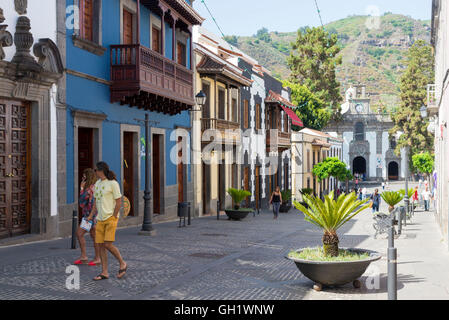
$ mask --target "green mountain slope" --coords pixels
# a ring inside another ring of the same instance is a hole
[[[330,23],[324,27],[330,32],[337,33],[342,51],[343,63],[338,69],[337,76],[342,85],[342,93],[350,84],[361,82],[367,85],[367,90],[371,95],[375,107],[380,101],[388,107],[392,107],[396,104],[398,99],[400,76],[405,67],[405,54],[416,39],[423,39],[429,42],[431,29],[429,21],[415,20],[411,17],[388,13],[380,18],[380,28],[367,28],[369,16],[352,16]],[[252,37],[226,37],[226,40],[259,61],[264,66],[276,77],[286,79],[290,74],[286,60],[291,48],[290,44],[296,40],[296,32],[287,33],[269,32],[265,29],[261,29]]]

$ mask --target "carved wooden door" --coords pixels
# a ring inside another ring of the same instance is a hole
[[[133,44],[134,40],[133,29],[133,14],[125,9],[123,9],[123,44],[128,45]],[[128,64],[134,63],[133,50],[124,50],[124,56],[125,54],[124,61],[127,65]]]
[[[177,172],[178,176],[178,202],[184,202],[184,167],[183,156],[182,137],[178,137],[178,160],[179,160]]]
[[[21,102],[4,100],[0,100],[0,238],[8,237],[30,232],[30,173],[30,151],[29,126],[30,122],[28,105]]]

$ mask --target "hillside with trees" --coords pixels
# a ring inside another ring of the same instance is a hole
[[[351,84],[361,82],[367,84],[367,90],[371,95],[374,108],[385,107],[389,109],[398,105],[400,80],[401,76],[405,69],[405,55],[417,39],[422,39],[426,42],[430,42],[430,21],[424,21],[416,20],[410,17],[396,14],[387,13],[381,17],[380,29],[368,29],[366,23],[368,16],[351,16],[328,24],[324,28],[329,32],[338,36],[338,44],[342,49],[339,54],[342,58],[342,64],[337,67],[337,79],[341,84],[341,92]],[[224,39],[256,59],[270,71],[272,75],[285,81],[290,75],[290,70],[287,64],[287,59],[291,50],[291,44],[296,40],[297,32],[284,33],[272,32],[263,27],[253,37],[228,36]],[[299,31],[303,32],[307,27],[300,27]]]

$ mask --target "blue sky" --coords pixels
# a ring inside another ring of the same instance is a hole
[[[320,22],[315,5],[315,0],[204,0],[220,26],[225,35],[235,35],[246,36],[255,34],[258,29],[266,26],[270,31],[289,32],[295,31],[301,26],[319,26]],[[431,18],[431,0],[317,0],[324,24],[352,15],[366,14],[370,7],[375,6],[381,15],[385,12],[390,12],[407,15],[416,19],[427,20]],[[215,33],[219,33],[214,23],[201,0],[195,0],[194,7],[206,20],[203,26]]]

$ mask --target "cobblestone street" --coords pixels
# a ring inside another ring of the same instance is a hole
[[[383,258],[374,264],[361,279],[364,285],[361,289],[354,289],[350,284],[340,288],[328,288],[321,292],[314,292],[311,288],[313,284],[298,271],[294,263],[284,258],[291,249],[320,245],[322,232],[305,221],[298,211],[293,209],[287,214],[282,214],[278,220],[274,220],[270,212],[264,212],[257,216],[249,216],[241,222],[228,221],[224,216],[218,221],[213,217],[192,220],[192,226],[179,229],[176,222],[154,225],[158,235],[150,238],[137,235],[139,228],[120,229],[117,234],[117,245],[129,266],[127,275],[120,281],[115,276],[118,269],[116,261],[110,256],[110,280],[95,282],[91,280],[99,271],[99,267],[80,266],[81,276],[80,290],[68,290],[65,286],[67,275],[64,270],[79,256],[79,250],[69,250],[70,239],[66,239],[4,248],[0,248],[0,299],[191,299],[195,300],[260,299],[289,300],[312,299],[386,299],[386,253],[387,241],[384,235],[374,240],[371,211],[367,210],[340,230],[340,247],[358,247],[376,250],[382,253]],[[434,278],[431,274],[444,274],[441,272],[431,272],[449,263],[449,259],[442,242],[437,243],[440,237],[432,213],[417,212],[411,223],[404,227],[403,234],[396,242],[399,254],[398,277],[398,297],[448,299],[448,281]],[[380,289],[368,290],[365,285],[366,277],[373,272],[380,272]],[[423,241],[428,242],[423,256],[419,248]],[[92,242],[88,239],[88,253],[91,258],[93,251]],[[416,246],[415,255],[408,248]]]

